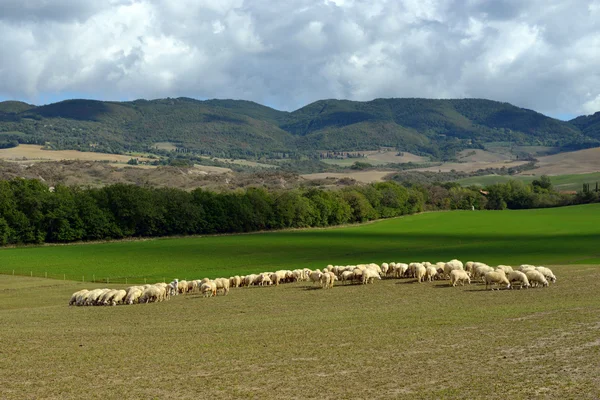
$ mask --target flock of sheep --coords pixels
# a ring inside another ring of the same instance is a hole
[[[93,306],[159,302],[180,294],[191,293],[200,293],[207,298],[220,294],[227,295],[230,289],[247,286],[267,286],[293,282],[311,282],[319,285],[324,289],[332,288],[336,280],[345,284],[354,283],[367,284],[383,278],[413,278],[420,282],[447,279],[451,286],[466,283],[470,284],[472,279],[480,281],[493,290],[503,285],[508,289],[516,285],[520,288],[537,287],[548,287],[548,281],[556,282],[556,278],[549,268],[524,264],[514,271],[511,266],[499,265],[495,268],[483,263],[470,261],[464,264],[457,259],[446,262],[439,262],[435,264],[428,262],[399,263],[367,264],[340,266],[329,265],[321,271],[308,269],[284,270],[224,278],[184,281],[174,280],[170,283],[164,282],[139,286],[130,286],[124,290],[108,289],[80,290],[72,295],[68,305],[85,306]]]

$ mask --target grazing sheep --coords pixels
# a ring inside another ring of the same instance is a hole
[[[459,281],[463,287],[464,285],[465,280],[469,285],[470,283],[470,277],[468,272],[461,269],[455,269],[450,272],[450,283],[454,288]]]
[[[156,286],[151,286],[143,290],[141,297],[140,295],[139,299],[139,303],[146,303],[157,302],[162,301],[163,297],[163,292],[160,287]]]
[[[119,304],[122,304],[124,299],[126,295],[126,291],[124,290],[117,290],[110,300],[110,304],[113,306],[115,306]]]
[[[183,280],[178,282],[178,291],[180,294],[184,294],[187,292],[188,288],[187,281]]]
[[[506,284],[506,289],[510,289],[511,285],[503,271],[492,271],[485,273],[483,278],[486,285],[486,290],[490,285],[491,290],[494,290],[494,285]],[[499,286],[497,290],[500,290]]]
[[[454,270],[463,270],[462,265],[462,263],[459,264],[454,262],[448,262],[444,264],[443,277],[445,279],[450,279],[450,273]]]
[[[345,271],[341,273],[341,275],[340,280],[343,282],[348,282],[349,280],[351,283],[354,279],[354,273],[351,271]]]
[[[549,268],[541,266],[537,266],[539,267],[535,267],[535,271],[536,270],[542,273],[547,280],[552,282],[553,283],[557,282],[556,281],[556,278],[552,271]]]
[[[474,268],[475,271],[473,275],[473,278],[481,278],[483,282],[483,278],[486,272],[493,272],[494,270],[493,268],[485,264],[481,263],[475,263]]]
[[[215,283],[216,282],[210,281],[202,284],[200,289],[203,296],[206,297],[213,297],[217,295],[217,287]]]
[[[464,266],[465,271],[470,272],[472,274],[474,273],[473,268],[474,262],[472,261],[467,261]]]
[[[426,269],[423,265],[419,263],[415,263],[414,270],[414,278],[416,278],[419,283],[423,282],[425,278],[426,270]]]
[[[395,266],[394,272],[394,276],[397,278],[402,278],[406,273],[408,269],[409,265],[404,263],[396,263]]]
[[[241,277],[236,275],[236,276],[230,278],[230,287],[237,288],[239,288],[241,285],[242,281]]]
[[[80,290],[72,294],[71,298],[69,302],[69,306],[76,304],[77,304],[77,299],[83,295],[89,292],[89,290],[85,289],[81,290]]]
[[[143,290],[139,289],[135,289],[128,292],[127,292],[126,296],[124,300],[124,304],[126,304],[130,305],[138,302],[143,292]]]
[[[380,281],[381,277],[380,274],[374,269],[365,269],[362,274],[362,284],[373,283],[375,279],[379,279]]]
[[[428,282],[430,282],[434,280],[438,277],[438,272],[435,266],[431,265],[432,266],[426,267],[426,271],[425,278]]]
[[[498,265],[496,268],[497,271],[500,270],[504,272],[507,276],[510,272],[513,272],[513,268],[511,266],[505,265]]]
[[[314,270],[316,271],[311,271],[309,275],[309,279],[312,283],[313,281],[313,285],[318,282],[320,282],[320,281],[322,274],[319,270]]]
[[[543,287],[547,287],[548,286],[548,282],[544,275],[539,271],[534,269],[532,270],[528,270],[524,273],[529,281],[529,282],[532,287],[536,287],[540,285]]]
[[[321,275],[320,279],[321,287],[325,289],[332,288],[333,286],[333,282],[338,279],[336,275],[332,272],[326,272]]]
[[[258,276],[259,275],[252,274],[245,276],[245,277],[243,281],[244,282],[244,286],[252,286],[254,282],[254,281]],[[203,282],[206,283],[208,282]]]
[[[518,271],[513,271],[507,274],[507,278],[512,285],[511,288],[514,287],[514,283],[518,283],[520,285],[519,288],[520,289],[524,287],[527,288],[531,286],[527,277],[524,272]]]
[[[530,270],[534,270],[536,267],[532,265],[527,264],[523,264],[519,266],[519,271],[526,273],[526,271]]]
[[[390,268],[388,263],[382,263],[380,268],[381,268],[382,273],[385,277],[387,275],[389,268]]]

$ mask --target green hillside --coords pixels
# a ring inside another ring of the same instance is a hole
[[[569,121],[570,123],[581,130],[586,136],[597,139],[600,139],[600,112],[596,112],[595,114],[586,116],[581,116]]]
[[[321,100],[291,112],[283,112],[249,101],[216,99],[203,101],[187,98],[139,100],[128,102],[115,102],[74,99],[38,107],[14,101],[0,102],[0,132],[22,132],[18,142],[46,144],[53,148],[119,152],[148,149],[158,142],[170,142],[186,152],[225,156],[253,157],[276,154],[315,154],[315,150],[368,150],[386,146],[437,158],[451,158],[456,151],[468,148],[482,148],[485,143],[502,141],[525,145],[539,145],[572,148],[600,145],[600,138],[593,122],[581,117],[569,123],[553,119],[533,111],[494,101],[478,99],[448,100],[414,99],[377,99],[366,102],[342,100]]]

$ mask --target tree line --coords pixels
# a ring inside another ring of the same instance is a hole
[[[38,180],[15,179],[0,182],[0,245],[53,243],[158,236],[249,232],[288,228],[323,227],[416,213],[423,210],[424,200],[421,192],[390,182],[332,190],[313,188],[271,191],[261,188],[254,188],[220,193],[199,189],[190,192],[171,188],[155,188],[122,184],[116,184],[100,188],[86,188],[59,186],[51,189]]]
[[[190,192],[173,188],[156,188],[124,184],[116,184],[99,188],[88,188],[60,186],[49,188],[39,180],[17,179],[0,181],[0,245],[58,243],[142,237],[203,234],[239,233],[290,228],[324,227],[406,215],[428,210],[488,209],[493,210],[551,207],[596,202],[600,201],[600,191],[581,191],[574,195],[555,191],[549,178],[543,177],[528,184],[516,180],[489,186],[483,191],[476,187],[462,187],[456,182],[428,184],[400,184],[391,181],[329,190],[314,187],[283,190],[269,190],[262,188],[250,188],[233,191],[215,192],[198,188]]]

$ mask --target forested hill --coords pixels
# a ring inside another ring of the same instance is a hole
[[[366,102],[339,100],[321,100],[292,112],[279,111],[250,101],[230,100],[211,100],[203,101],[187,98],[167,99],[121,102],[82,100],[69,100],[38,107],[17,101],[0,102],[0,144],[11,142],[46,144],[51,148],[122,152],[129,150],[145,150],[159,142],[169,142],[188,151],[230,157],[252,157],[277,153],[310,153],[316,150],[367,150],[387,146],[420,154],[447,157],[464,148],[480,147],[487,142],[512,142],[520,144],[562,146],[566,148],[600,146],[597,117],[580,117],[568,123],[553,119],[536,112],[504,103],[479,99],[447,100],[415,99],[377,99]]]

